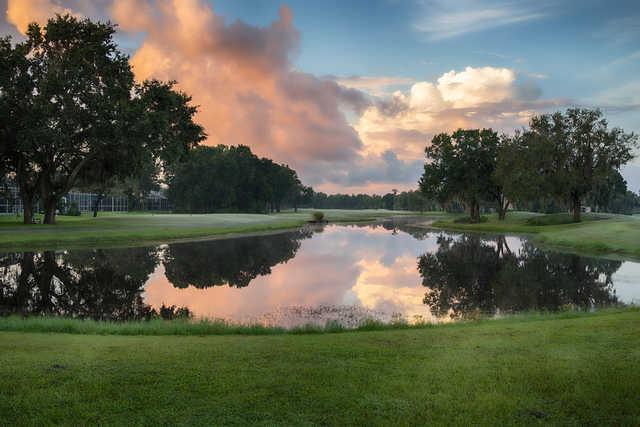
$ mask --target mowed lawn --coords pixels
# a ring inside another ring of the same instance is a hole
[[[462,231],[476,231],[493,233],[532,234],[533,243],[543,244],[555,249],[598,255],[616,255],[626,258],[640,259],[640,216],[617,215],[611,214],[585,214],[581,223],[552,224],[548,225],[531,225],[526,221],[533,217],[541,218],[542,223],[546,217],[557,219],[558,215],[545,215],[526,212],[509,212],[504,221],[499,221],[496,215],[489,215],[487,222],[475,224],[455,223],[452,217],[435,222],[434,226],[446,229]]]
[[[301,210],[297,213],[291,212],[270,215],[233,213],[227,214],[151,214],[147,213],[111,214],[100,213],[97,219],[85,214],[79,217],[57,216],[57,225],[44,225],[40,224],[24,225],[20,223],[21,219],[14,216],[0,216],[0,249],[24,249],[67,248],[71,246],[120,245],[128,246],[149,243],[156,243],[176,239],[214,236],[224,234],[258,232],[298,227],[311,219],[312,210]],[[363,221],[395,215],[409,214],[405,212],[382,210],[323,210],[328,221]]]
[[[299,335],[243,336],[109,336],[1,332],[0,337],[0,410],[3,425],[74,424],[156,425],[160,424],[241,425],[477,425],[551,424],[556,425],[639,425],[640,414],[640,310],[632,309],[574,316],[539,316],[417,329]]]

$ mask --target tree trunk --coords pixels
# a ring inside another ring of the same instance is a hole
[[[21,196],[23,207],[23,224],[33,224],[33,197],[30,195],[26,195],[22,192]]]
[[[506,216],[507,208],[508,210],[509,203],[504,196],[501,196],[499,202],[499,213],[498,211],[499,216],[499,220],[504,220]]]
[[[98,214],[98,210],[100,203],[101,202],[103,198],[103,194],[102,193],[98,193],[93,208],[93,215],[94,219]]]
[[[33,224],[34,206],[34,201],[38,186],[38,181],[34,182],[28,180],[28,175],[26,171],[19,164],[17,180],[20,195],[23,205],[23,218],[24,224]]]
[[[43,200],[45,214],[43,222],[45,224],[56,224],[56,212],[57,198],[53,196],[49,196]]]
[[[479,204],[478,202],[474,200],[469,203],[470,217],[471,222],[475,223],[479,222],[480,216],[479,208]]]
[[[576,222],[580,222],[581,220],[581,201],[579,197],[574,197],[573,204],[573,221]]]
[[[498,216],[499,214],[498,218],[501,222],[502,221],[505,219],[506,215],[506,209],[503,209],[501,206],[499,209]]]

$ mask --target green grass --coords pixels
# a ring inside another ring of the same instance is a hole
[[[541,226],[571,224],[575,223],[573,216],[567,213],[557,213],[555,214],[535,215],[526,220],[526,225]],[[609,216],[600,214],[587,214],[581,220],[585,222],[609,219]]]
[[[434,227],[452,230],[465,231],[473,231],[497,233],[532,234],[532,239],[534,243],[551,247],[555,249],[595,255],[613,255],[627,258],[640,259],[640,217],[632,216],[605,214],[583,214],[583,221],[579,223],[569,222],[564,215],[546,215],[524,212],[509,212],[504,221],[499,221],[496,215],[489,215],[488,220],[482,223],[472,224],[456,223],[454,218],[443,219],[433,223]]]
[[[256,336],[128,336],[0,332],[0,411],[3,425],[73,424],[142,425],[435,425],[637,425],[640,418],[640,310],[631,309],[570,316],[535,316],[428,328],[346,333]]]
[[[249,214],[150,214],[146,213],[114,214],[103,214],[96,219],[86,215],[78,217],[59,217],[58,225],[23,225],[14,217],[0,217],[0,250],[68,249],[72,248],[147,245],[185,239],[208,238],[224,235],[266,232],[298,227],[311,219],[312,210],[302,210],[298,213],[286,212],[271,215]],[[545,215],[522,212],[509,212],[505,221],[498,221],[497,215],[489,215],[487,222],[472,224],[456,221],[461,215],[451,215],[440,212],[430,212],[422,215],[437,220],[432,226],[453,230],[503,233],[532,234],[534,242],[566,251],[640,259],[640,216],[631,216],[600,214],[586,214],[582,223],[568,222],[568,215]],[[394,215],[415,215],[417,213],[382,210],[323,210],[326,219],[330,222],[352,222],[369,221]]]
[[[311,219],[311,210],[302,210],[298,213],[288,212],[272,215],[250,214],[135,214],[119,214],[101,215],[96,218],[86,215],[78,217],[59,216],[57,225],[24,225],[14,216],[0,216],[0,250],[23,250],[105,246],[128,246],[157,243],[180,239],[202,238],[223,235],[270,231],[298,227]],[[346,222],[369,221],[387,216],[409,214],[405,212],[382,210],[323,210],[326,219],[331,222]]]
[[[240,324],[219,320],[166,320],[158,319],[120,322],[116,321],[98,321],[87,319],[68,318],[52,316],[48,317],[35,316],[23,318],[19,315],[0,317],[0,331],[84,334],[117,335],[226,335],[234,334],[249,335],[307,334],[312,333],[327,333],[398,329],[429,327],[433,327],[433,324],[424,323],[416,325],[410,325],[406,322],[385,323],[373,319],[367,320],[355,329],[346,329],[337,322],[329,323],[324,326],[306,325],[289,329],[278,327],[265,326],[258,324]]]
[[[199,320],[187,319],[164,320],[158,319],[132,321],[104,321],[56,316],[28,316],[11,315],[0,317],[0,332],[57,333],[74,334],[111,335],[145,335],[150,336],[173,335],[267,335],[331,333],[392,330],[458,326],[466,322],[492,322],[496,320],[485,316],[464,320],[459,320],[454,323],[438,323],[423,322],[410,324],[405,319],[388,323],[372,319],[365,320],[355,328],[346,328],[337,322],[330,322],[323,326],[309,324],[288,329],[283,327],[265,326],[258,324],[235,323],[220,319],[203,319]],[[508,320],[513,321],[545,320],[562,319],[594,315],[596,312],[586,312],[578,310],[564,310],[557,312],[523,312],[508,316]],[[604,312],[614,313],[623,310],[636,310],[635,305],[625,308],[599,308],[598,315]]]

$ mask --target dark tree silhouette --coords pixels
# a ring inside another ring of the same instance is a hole
[[[588,258],[575,255],[554,253],[541,250],[528,243],[517,253],[513,253],[502,236],[492,240],[484,240],[477,236],[464,235],[457,239],[442,237],[438,239],[439,248],[436,252],[423,255],[418,259],[418,269],[423,279],[423,285],[428,288],[424,301],[437,316],[466,317],[477,313],[494,314],[498,312],[516,312],[526,310],[557,310],[567,305],[583,308],[616,304],[617,300],[613,287],[612,276],[622,263],[618,261]]]
[[[3,261],[0,265],[0,304],[3,308],[3,313],[36,314],[43,314],[104,320],[127,320],[148,318],[156,314],[142,299],[143,286],[157,265],[158,259],[155,249],[130,248],[126,249],[82,251],[63,253],[48,251],[38,254],[31,252],[2,257]]]
[[[192,286],[199,288],[227,285],[237,287],[248,286],[251,281],[259,276],[270,274],[273,266],[285,262],[294,257],[300,246],[300,241],[311,236],[312,232],[308,230],[297,231],[263,236],[215,240],[206,242],[169,245],[163,261],[167,279],[175,286],[181,288]]]

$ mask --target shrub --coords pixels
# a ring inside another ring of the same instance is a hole
[[[317,211],[312,213],[313,220],[316,222],[322,222],[324,219],[324,213],[319,211]]]
[[[81,214],[77,202],[71,202],[67,211],[66,214],[70,216],[80,216]]]
[[[454,220],[454,223],[461,224],[462,224],[483,223],[488,221],[488,217],[486,216],[481,216],[478,221],[474,221],[469,217],[464,217],[458,218]]]
[[[567,213],[560,213],[556,214],[537,215],[530,218],[525,222],[529,225],[537,226],[560,225],[574,223],[573,216]],[[586,214],[582,216],[582,221],[604,220],[608,217],[595,214]]]
[[[178,307],[174,305],[169,306],[165,306],[164,302],[156,314],[161,318],[165,320],[188,319],[194,317],[190,310],[186,307]]]

